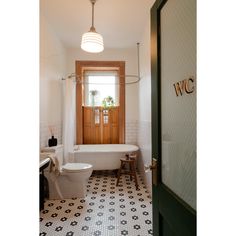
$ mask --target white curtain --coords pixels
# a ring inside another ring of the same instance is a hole
[[[63,135],[64,155],[64,160],[65,162],[69,162],[73,161],[73,155],[69,155],[69,153],[73,153],[75,141],[75,113],[75,97],[76,91],[75,93],[76,83],[71,79],[67,79],[63,81],[63,99],[64,103],[63,110]]]

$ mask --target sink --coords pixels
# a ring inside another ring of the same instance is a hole
[[[50,159],[48,155],[49,154],[44,153],[40,153],[40,163],[39,167],[40,171],[41,171],[47,167],[48,167],[49,163],[50,163]]]

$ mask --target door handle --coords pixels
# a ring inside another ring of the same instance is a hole
[[[154,158],[152,158],[152,164],[150,165],[144,165],[144,171],[147,173],[151,171],[152,171],[152,181],[155,186],[157,186],[157,181],[158,183],[157,178],[157,160]]]

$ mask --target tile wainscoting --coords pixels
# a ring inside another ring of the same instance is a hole
[[[125,126],[125,143],[130,144],[137,144],[137,140],[138,128],[138,121],[136,120],[129,120],[131,121],[126,121]]]
[[[137,140],[137,145],[139,146],[140,150],[140,154],[138,160],[138,167],[140,174],[141,174],[146,186],[147,186],[148,191],[151,193],[152,189],[152,177],[151,172],[146,173],[144,170],[144,166],[145,164],[150,165],[151,163],[151,121],[139,121],[138,126],[138,128],[137,133],[138,131]]]
[[[48,140],[51,136],[49,129],[50,126],[53,126],[54,132],[54,136],[56,139],[57,137],[58,143],[62,143],[62,123],[49,124],[47,123],[40,123],[40,147],[43,147],[48,146]],[[127,121],[126,124],[126,128],[125,130],[126,134],[125,139],[126,137],[126,143],[131,144],[137,144],[138,125],[138,121],[136,120],[132,120],[134,121]]]

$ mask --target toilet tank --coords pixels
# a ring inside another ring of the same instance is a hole
[[[60,166],[64,165],[63,164],[63,145],[56,145],[58,146],[47,147],[41,148],[41,152],[44,152],[55,153],[58,160]]]

